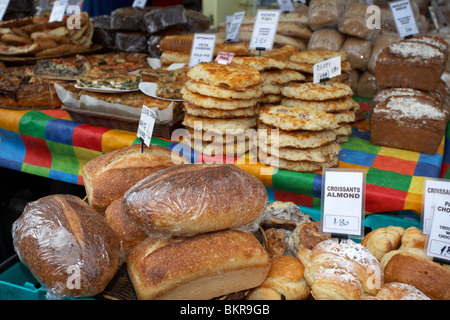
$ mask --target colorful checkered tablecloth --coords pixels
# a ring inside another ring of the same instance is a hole
[[[11,169],[76,184],[83,184],[81,172],[85,163],[101,154],[140,142],[135,133],[71,121],[70,116],[60,109],[39,111],[35,110],[18,111],[14,110],[0,109],[0,166]],[[450,130],[447,129],[446,135],[437,154],[431,155],[371,145],[368,115],[365,120],[354,124],[350,140],[344,144],[339,156],[341,168],[361,168],[367,170],[366,181],[366,212],[371,213],[392,212],[410,210],[420,215],[422,204],[423,182],[426,177],[449,177],[450,150],[444,154],[450,143],[446,143],[450,136]],[[244,162],[242,158],[224,159],[257,176],[265,184],[271,200],[291,201],[304,207],[320,210],[322,176],[320,172],[303,173],[279,170],[274,175],[261,175],[262,164]],[[180,143],[154,137],[152,143],[172,149],[180,149]],[[189,149],[190,153],[188,157],[191,162],[205,161],[209,159]],[[366,110],[369,106],[367,102],[359,101],[362,108]]]

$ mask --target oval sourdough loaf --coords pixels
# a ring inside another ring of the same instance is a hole
[[[98,213],[80,198],[72,195],[49,195],[28,204],[20,217],[14,222],[12,231],[14,247],[20,259],[51,295],[76,297],[93,296],[103,291],[115,274],[123,261],[119,241],[114,232],[107,224],[105,218]]]
[[[268,201],[267,191],[261,181],[249,173],[232,164],[188,164],[162,170],[147,177],[129,189],[123,198],[123,208],[125,217],[140,227],[150,235],[170,235],[183,236],[231,228],[245,228],[253,231],[256,227]]]
[[[252,233],[228,229],[199,235],[183,239],[174,239],[166,240],[149,238],[134,248],[130,253],[127,260],[128,273],[138,298],[142,300],[162,299],[167,300],[205,300],[256,287],[263,283],[270,269],[270,256]]]

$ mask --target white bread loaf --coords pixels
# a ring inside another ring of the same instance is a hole
[[[127,191],[123,198],[123,213],[127,219],[138,226],[150,236],[187,236],[230,228],[251,231],[256,230],[260,219],[268,201],[267,191],[261,181],[254,176],[234,165],[226,164],[207,164],[203,163],[182,165],[162,170],[155,173],[142,180]]]
[[[127,260],[128,274],[139,300],[159,299],[164,300],[205,300],[256,287],[263,283],[270,269],[270,256],[252,233],[228,229],[199,235],[183,239],[177,239],[161,240],[149,238],[131,250]]]

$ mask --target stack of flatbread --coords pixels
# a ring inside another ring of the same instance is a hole
[[[291,171],[310,172],[324,168],[337,167],[339,163],[338,156],[341,149],[341,139],[350,135],[351,131],[350,122],[354,121],[354,112],[350,110],[354,102],[352,98],[353,92],[347,85],[339,83],[300,83],[284,86],[281,90],[284,97],[280,105],[272,106],[264,106],[259,109],[258,128],[258,148],[252,147],[252,151],[263,164]],[[273,139],[274,128],[278,133],[278,139]],[[261,130],[267,130],[267,135],[262,134]]]
[[[184,139],[185,144],[190,144],[191,148],[205,155],[212,156],[225,155],[230,156],[242,154],[249,150],[249,139],[254,135],[256,124],[256,110],[260,93],[258,85],[264,81],[259,71],[253,67],[230,64],[231,65],[223,65],[215,62],[205,63],[196,64],[187,72],[188,80],[181,91],[184,101],[185,118],[184,116],[183,124],[190,133],[190,139]]]

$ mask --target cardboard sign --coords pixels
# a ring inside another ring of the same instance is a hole
[[[432,220],[430,231],[428,236],[427,245],[427,255],[436,258],[440,260],[445,260],[450,264],[450,201],[446,200],[441,200],[443,201],[438,202]]]
[[[281,10],[258,10],[257,13],[253,31],[252,36],[249,47],[250,49],[265,50],[271,50],[273,47],[274,40],[276,33],[280,16]]]
[[[137,136],[141,141],[143,143],[147,146],[149,147],[150,145],[153,132],[154,126],[156,119],[156,115],[154,111],[147,107],[148,106],[143,105],[138,128]]]
[[[360,237],[364,235],[365,199],[365,179],[366,171],[353,169],[323,169],[322,180],[322,196],[321,219],[321,229],[323,233],[327,233],[345,235],[350,235]]]
[[[199,34],[197,32],[194,36],[193,44],[192,46],[189,67],[192,67],[202,62],[210,62],[213,60],[215,47],[216,35],[214,34]]]
[[[446,202],[450,202],[450,183],[448,180],[440,179],[430,179],[424,179],[424,188],[422,206],[422,213],[421,222],[424,235],[425,234],[429,234],[431,230],[431,226],[433,219],[434,214],[439,207]]]
[[[315,64],[313,68],[313,81],[314,83],[318,83],[322,81],[327,80],[340,75],[341,73],[341,58],[342,57],[339,56],[332,58]]]
[[[397,30],[398,34],[403,38],[414,35],[419,33],[414,17],[412,9],[409,0],[403,0],[397,1],[388,2],[393,15]]]

